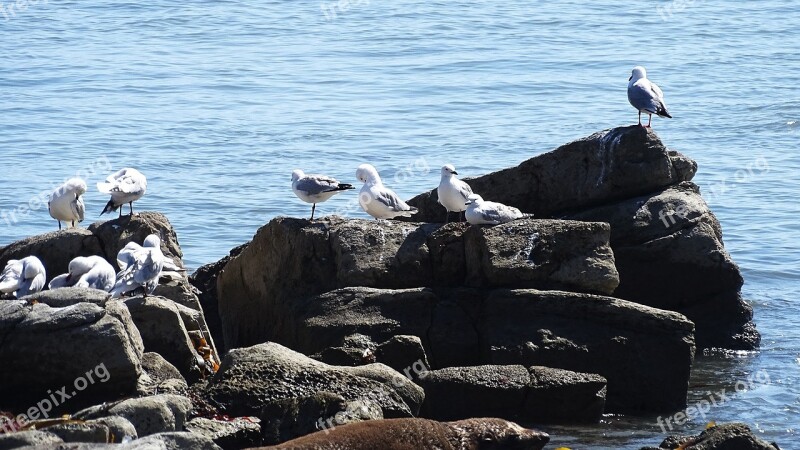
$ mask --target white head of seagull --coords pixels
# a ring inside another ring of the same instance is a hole
[[[379,175],[377,170],[371,164],[361,164],[356,171],[356,177],[364,183],[359,194],[359,204],[365,212],[377,219],[389,219],[400,216],[409,217],[417,212],[417,208],[411,206],[406,203],[392,190],[384,186]]]
[[[635,66],[632,70],[627,90],[628,98],[632,106],[637,109],[639,118],[638,123],[642,127],[641,118],[641,114],[644,113],[648,114],[648,123],[646,127],[651,127],[652,114],[656,114],[660,117],[672,118],[665,104],[662,90],[654,83],[647,78],[647,74],[645,68],[641,66]]]
[[[455,168],[452,164],[445,164],[441,169],[441,174],[442,178],[448,178],[458,174]]]

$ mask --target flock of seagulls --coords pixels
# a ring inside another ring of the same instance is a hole
[[[121,297],[142,291],[144,295],[153,294],[161,275],[168,272],[183,272],[181,268],[162,253],[160,237],[152,233],[141,244],[130,242],[117,254],[118,273],[102,256],[75,257],[69,264],[68,273],[59,275],[50,281],[48,288],[53,289],[71,286],[87,287],[107,291],[114,297]],[[441,168],[441,179],[437,188],[438,202],[446,209],[448,223],[452,211],[472,225],[496,225],[531,216],[511,206],[484,200],[465,182],[455,177],[458,173],[453,165],[447,164]],[[392,190],[384,185],[376,168],[369,164],[361,164],[356,171],[356,178],[364,184],[359,193],[359,204],[366,213],[377,219],[389,219],[412,216],[419,211],[405,202]],[[9,260],[0,276],[0,295],[12,295],[18,298],[40,291],[45,288],[46,270],[40,259],[34,255],[17,260]],[[123,206],[127,203],[133,216],[133,202],[138,200],[146,193],[147,179],[141,172],[132,168],[123,168],[97,183],[97,189],[111,197],[100,214],[118,211],[121,218]],[[637,66],[632,69],[627,91],[629,102],[638,112],[640,126],[650,127],[653,114],[671,119],[661,89],[648,79],[644,67]],[[72,228],[85,219],[85,205],[82,197],[88,189],[85,180],[73,178],[56,188],[49,198],[48,209],[51,217],[58,221],[59,231],[63,222]],[[316,206],[337,194],[355,188],[326,175],[309,175],[298,169],[292,172],[292,190],[299,199],[312,205],[311,220],[313,220]],[[641,113],[648,113],[648,125],[642,125]]]

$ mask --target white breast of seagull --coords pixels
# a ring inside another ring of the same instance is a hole
[[[460,212],[466,210],[466,201],[473,192],[468,184],[452,175],[448,176],[443,175],[440,182],[437,192],[439,203],[443,205],[449,212]]]

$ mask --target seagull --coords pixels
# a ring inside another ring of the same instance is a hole
[[[461,212],[466,210],[465,203],[473,192],[470,186],[465,182],[453,176],[458,174],[453,165],[447,164],[441,168],[441,178],[440,183],[437,189],[438,202],[446,208],[447,212],[447,222],[449,222],[449,212]]]
[[[359,202],[363,210],[377,219],[388,219],[400,216],[409,217],[418,212],[417,208],[410,206],[397,196],[395,192],[384,186],[378,173],[374,166],[367,164],[362,164],[357,169],[356,176],[360,181],[365,182],[359,193]]]
[[[135,254],[147,247],[153,248],[160,247],[160,238],[155,234],[150,234],[145,239],[142,246],[135,242],[130,242],[122,249],[117,253],[117,263],[121,271],[136,263]],[[164,259],[163,269],[161,275],[166,275],[170,272],[186,272],[186,269],[182,268],[169,258],[165,256]]]
[[[126,253],[127,246],[119,252],[117,258],[118,262],[123,261],[126,265],[117,274],[117,280],[111,291],[112,297],[117,298],[143,287],[145,297],[154,292],[158,284],[159,278],[163,269],[165,258],[160,248],[160,239],[155,235],[150,235],[145,241],[143,246],[139,249],[130,253]]]
[[[340,182],[333,178],[322,175],[306,175],[301,169],[295,169],[292,173],[292,189],[296,196],[303,201],[308,203],[312,203],[312,209],[311,220],[313,220],[315,208],[316,204],[326,201],[335,194],[345,190],[354,189],[352,185]]]
[[[76,223],[84,220],[85,207],[82,195],[86,192],[87,188],[85,181],[79,178],[71,178],[54,190],[50,197],[48,204],[48,209],[51,216],[58,221],[59,231],[61,228],[61,221],[65,221],[68,226],[75,227]]]
[[[121,206],[127,203],[130,207],[130,214],[133,215],[132,202],[138,200],[145,194],[147,185],[146,177],[136,169],[130,168],[124,168],[107,177],[105,182],[97,182],[97,188],[101,193],[110,194],[111,198],[102,211],[101,215],[105,213],[115,211],[120,208],[119,217],[123,216]]]
[[[647,113],[649,118],[647,128],[651,127],[652,113],[661,117],[672,118],[667,109],[661,89],[654,83],[647,79],[645,67],[637,66],[632,69],[632,74],[629,80],[628,88],[627,92],[629,101],[639,112],[639,125],[642,126],[641,119],[642,112]]]
[[[68,267],[68,273],[57,276],[51,280],[48,286],[50,290],[54,289],[71,286],[93,288],[108,292],[115,285],[116,279],[116,274],[112,265],[105,258],[94,255],[86,257],[77,257],[71,260]]]
[[[474,225],[485,224],[495,225],[509,222],[526,216],[519,209],[496,202],[484,201],[480,195],[472,194],[466,203],[468,206],[465,213],[466,218],[469,223]]]
[[[9,260],[0,276],[0,293],[12,293],[15,297],[19,298],[42,290],[45,286],[46,272],[43,263],[35,256],[29,256],[18,260]]]

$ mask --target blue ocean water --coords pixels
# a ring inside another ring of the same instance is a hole
[[[0,151],[4,168],[0,182],[0,245],[57,228],[40,199],[58,182],[80,173],[92,186],[118,167],[135,166],[149,177],[148,192],[136,207],[166,213],[177,229],[187,265],[194,268],[222,257],[272,217],[309,215],[310,208],[290,194],[290,172],[295,168],[323,172],[355,184],[355,167],[364,161],[375,164],[389,185],[406,198],[436,186],[439,166],[453,162],[461,175],[474,176],[508,166],[601,129],[635,123],[636,115],[624,93],[631,67],[640,63],[663,89],[674,120],[654,119],[654,128],[669,146],[694,158],[700,166],[695,179],[723,225],[725,244],[744,272],[746,298],[752,303],[763,340],[761,352],[698,357],[689,404],[701,404],[712,391],[746,386],[699,418],[674,429],[681,432],[699,432],[707,421],[745,420],[764,438],[797,446],[800,406],[800,309],[793,294],[799,280],[800,110],[800,4],[787,0],[731,3],[718,0],[556,2],[407,0],[277,1],[124,1],[0,0]],[[628,448],[657,443],[666,435],[654,418],[609,417],[597,426],[552,428],[555,443],[576,448]],[[345,193],[320,206],[318,212],[363,216]],[[92,188],[86,195],[87,223],[97,220],[107,199]]]

